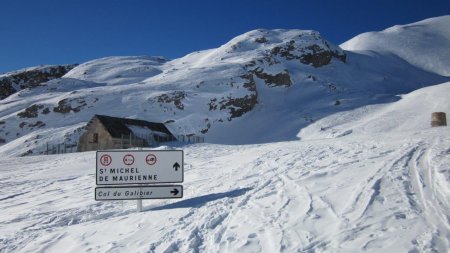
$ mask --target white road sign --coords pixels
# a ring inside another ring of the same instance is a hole
[[[170,183],[180,183],[184,181],[183,154],[183,150],[131,150],[127,151],[97,151],[96,158],[96,185],[114,185],[137,184]]]
[[[183,198],[183,186],[179,185],[166,185],[162,186],[127,186],[105,187],[95,187],[95,200],[99,201],[108,200],[129,200],[152,199],[158,199],[179,198]]]

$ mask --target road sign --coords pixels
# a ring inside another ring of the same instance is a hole
[[[153,199],[160,199],[179,198],[183,197],[183,185],[165,185],[163,186],[126,186],[104,187],[95,187],[95,200],[99,201],[108,200],[130,200]]]
[[[150,184],[163,183],[180,183],[184,181],[183,154],[183,150],[127,150],[125,151],[97,151],[96,160],[96,185],[103,185]]]

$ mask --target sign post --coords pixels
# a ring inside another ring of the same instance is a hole
[[[142,212],[143,210],[143,208],[142,199],[138,199],[136,205],[137,203],[137,210],[138,212]],[[138,147],[138,150],[142,150],[142,147]],[[131,134],[130,137],[131,139]],[[131,144],[131,141],[130,142]]]
[[[137,211],[142,212],[142,199],[157,199],[182,198],[183,194],[183,187],[180,185],[160,185],[156,186],[150,184],[182,183],[184,180],[184,154],[182,150],[122,150],[120,151],[97,151],[96,158],[96,180],[95,199],[99,201],[108,200],[137,200]]]
[[[118,186],[96,187],[95,190],[95,200],[132,200],[155,199],[160,199],[183,198],[183,187],[180,185],[156,185],[154,186]]]

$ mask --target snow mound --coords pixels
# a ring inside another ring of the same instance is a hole
[[[374,51],[394,54],[404,59],[410,63],[425,70],[445,76],[450,76],[450,15],[427,19],[422,21],[406,25],[397,25],[379,32],[370,32],[361,34],[340,45],[343,49],[351,51],[362,50],[370,50]]]
[[[158,74],[161,73],[160,66],[166,62],[167,60],[162,57],[134,56],[123,56],[119,57],[109,57],[93,60],[82,64],[73,69],[63,77],[102,83],[106,83],[111,85],[118,84],[127,84],[139,82],[145,79]]]
[[[322,119],[307,127],[301,130],[298,136],[303,140],[340,137],[352,134],[370,135],[384,133],[415,132],[425,130],[431,128],[431,112],[445,112],[450,117],[450,82],[445,83],[420,89],[402,96],[400,100],[393,103],[365,106],[354,110],[338,113]]]

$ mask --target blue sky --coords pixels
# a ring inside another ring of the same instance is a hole
[[[3,0],[0,3],[0,73],[41,64],[81,63],[93,59],[107,56],[126,55],[156,55],[168,58],[177,58],[194,51],[218,47],[238,35],[253,29],[261,28],[310,29],[319,31],[327,39],[335,44],[339,44],[362,32],[381,30],[394,25],[410,23],[431,17],[450,14],[450,0],[355,0],[341,1],[336,0],[292,1],[209,0],[185,1],[179,0],[149,1],[137,0]]]

